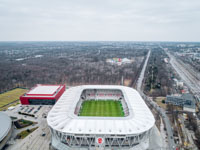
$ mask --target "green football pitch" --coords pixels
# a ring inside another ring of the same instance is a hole
[[[124,113],[122,105],[120,101],[108,100],[87,100],[82,103],[82,106],[80,111],[79,116],[89,116],[106,117],[124,117]]]

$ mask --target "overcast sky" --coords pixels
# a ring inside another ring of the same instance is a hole
[[[47,41],[51,40],[74,41],[94,41],[98,40],[105,41],[179,41],[200,41],[200,0],[0,0],[0,41],[25,41],[29,40],[34,41]]]

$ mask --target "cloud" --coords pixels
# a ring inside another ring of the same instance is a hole
[[[1,30],[0,40],[78,40],[142,40],[157,41],[161,40],[172,41],[172,40],[179,41],[200,41],[199,27],[200,23],[199,17],[200,15],[200,0],[175,0],[126,0],[50,0],[0,0],[0,32]]]

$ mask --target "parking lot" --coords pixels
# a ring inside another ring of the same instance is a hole
[[[9,142],[10,145],[5,149],[8,150],[14,150],[12,149],[19,150],[47,150],[49,149],[50,137],[50,132],[48,127],[47,124],[46,118],[49,111],[51,110],[52,106],[46,105],[41,106],[39,105],[22,105],[20,104],[16,106],[15,107],[14,109],[5,111],[6,115],[7,114],[11,117],[17,117],[17,119],[22,119],[29,120],[35,122],[37,122],[38,123],[21,129],[14,129],[11,139]],[[38,127],[38,129],[33,132],[23,139],[15,139],[16,135],[22,131],[25,130],[30,129],[35,127]]]

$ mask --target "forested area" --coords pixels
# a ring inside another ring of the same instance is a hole
[[[145,93],[149,95],[154,97],[159,96],[165,96],[168,94],[170,94],[173,81],[172,82],[171,75],[171,69],[168,65],[167,67],[168,64],[164,62],[164,58],[168,58],[167,57],[166,53],[162,50],[158,48],[153,48],[155,49],[152,49],[151,57],[150,57],[149,61],[145,75],[145,85],[144,89]]]
[[[144,44],[112,42],[113,43],[105,42],[26,42],[24,43],[0,43],[0,92],[17,87],[24,87],[29,88],[37,84],[65,84],[69,85],[92,84],[120,84],[122,76],[125,79],[135,80],[135,75],[139,68],[147,51]],[[130,64],[120,65],[112,65],[107,63],[106,60],[107,58],[125,58],[134,59],[134,62]]]

